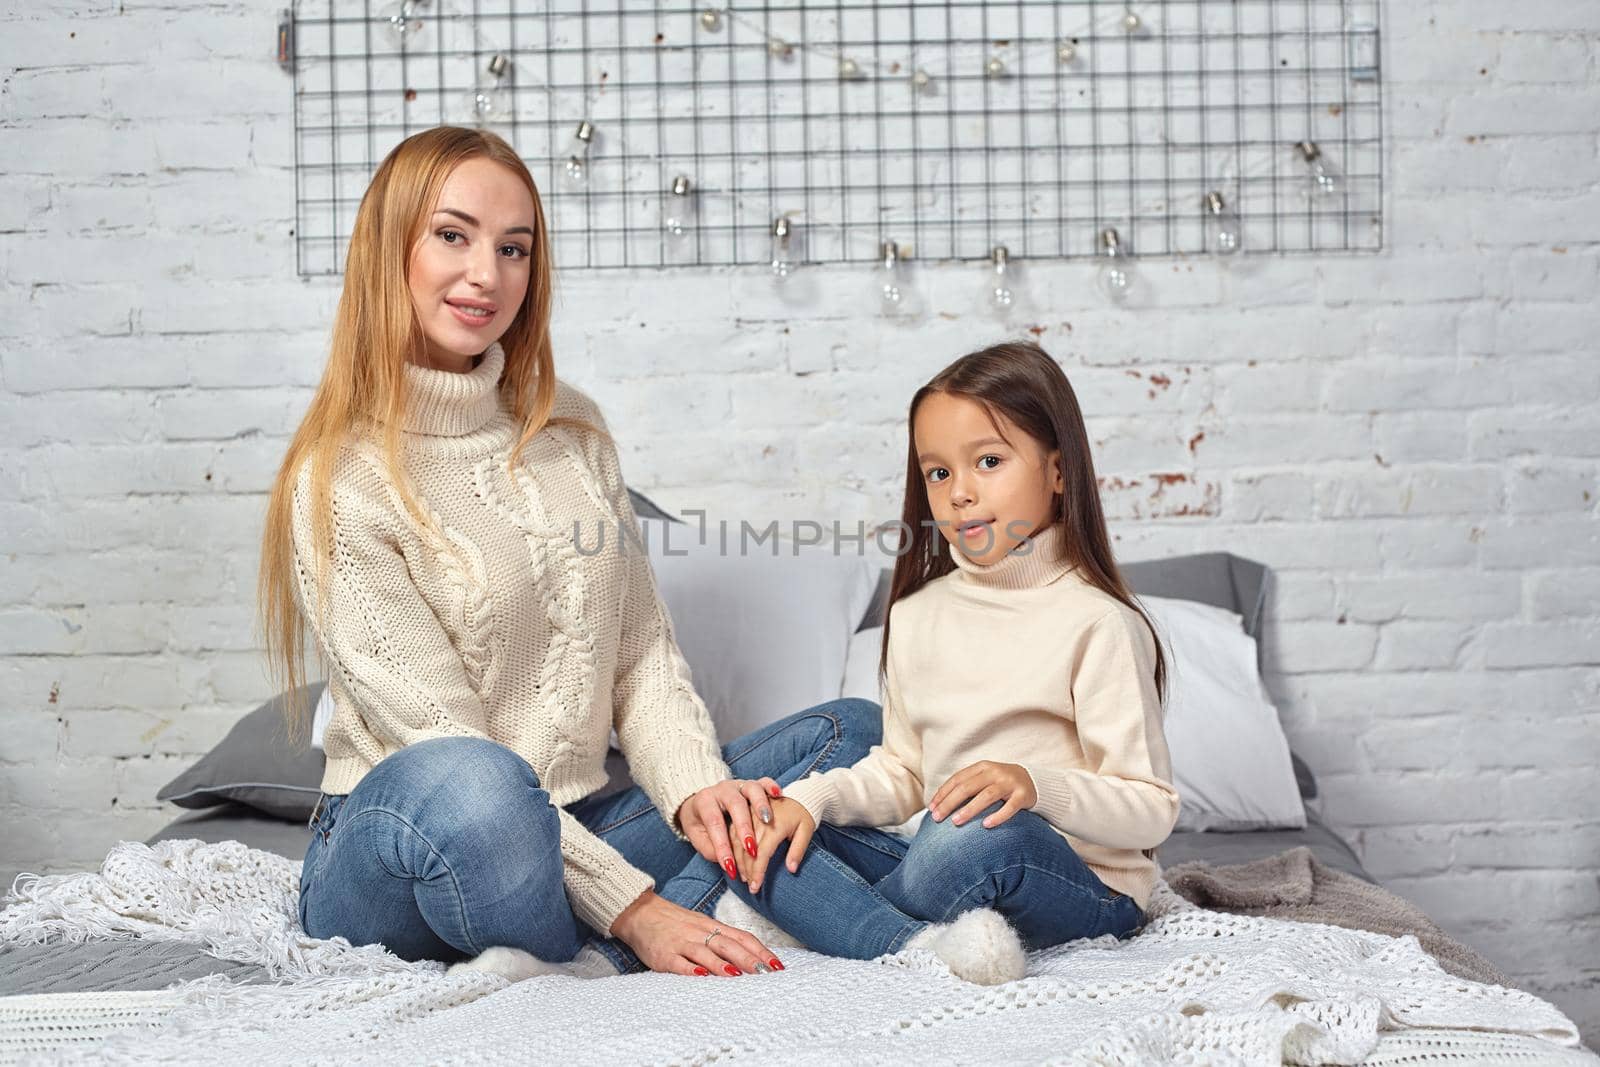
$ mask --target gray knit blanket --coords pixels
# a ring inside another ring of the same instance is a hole
[[[1357,929],[1398,937],[1411,934],[1448,974],[1478,982],[1514,988],[1506,976],[1478,952],[1451,938],[1417,907],[1395,894],[1356,877],[1324,865],[1304,846],[1258,860],[1237,865],[1215,866],[1196,861],[1171,867],[1162,872],[1171,889],[1203,909]]]

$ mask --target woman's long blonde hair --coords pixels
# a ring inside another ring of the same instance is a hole
[[[409,137],[392,150],[378,168],[357,212],[325,371],[275,478],[267,510],[258,579],[259,614],[271,676],[278,689],[296,690],[305,682],[304,644],[308,620],[296,595],[298,580],[292,530],[295,489],[302,468],[309,461],[311,521],[316,543],[319,611],[333,544],[332,479],[336,458],[353,431],[363,424],[381,426],[382,454],[402,500],[416,522],[427,523],[403,473],[401,436],[408,404],[406,364],[424,350],[425,338],[408,287],[409,263],[443,187],[454,168],[468,159],[485,158],[504,166],[527,186],[535,211],[529,284],[518,314],[500,340],[506,363],[498,386],[523,429],[511,453],[511,466],[518,465],[523,448],[549,422],[557,393],[550,336],[553,275],[550,241],[538,189],[524,163],[509,144],[491,132],[440,126]],[[311,710],[294,697],[285,702],[291,737],[303,738]]]

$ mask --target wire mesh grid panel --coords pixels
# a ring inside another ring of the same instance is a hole
[[[479,125],[505,136],[528,164],[544,198],[558,264],[564,268],[770,263],[775,221],[787,219],[793,257],[802,262],[875,260],[882,240],[894,240],[924,260],[983,260],[1000,244],[1015,258],[1068,258],[1096,254],[1107,226],[1141,256],[1197,253],[1232,235],[1243,253],[1372,251],[1382,247],[1382,124],[1377,0],[1229,0],[917,2],[786,0],[743,6],[554,0],[533,7],[510,0],[301,0],[293,14],[299,267],[303,274],[340,273],[357,206],[378,163],[404,136],[438,124]]]

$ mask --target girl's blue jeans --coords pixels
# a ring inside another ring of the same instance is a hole
[[[517,947],[547,961],[569,961],[587,941],[625,972],[644,967],[621,940],[603,937],[576,918],[565,895],[557,813],[528,763],[497,742],[466,738],[440,738],[407,746],[376,765],[348,795],[326,797],[313,821],[313,837],[303,864],[299,910],[303,928],[313,937],[343,936],[355,944],[382,944],[404,959],[459,960],[497,945]],[[787,845],[779,847],[760,893],[754,897],[673,833],[637,785],[617,794],[574,802],[566,810],[655,880],[659,896],[708,915],[728,885],[815,951],[866,960],[898,949],[931,921],[946,921],[970,907],[995,906],[1012,920],[1032,948],[1109,932],[1124,936],[1143,920],[1132,900],[1106,889],[1041,818],[1026,811],[996,829],[925,822],[911,840],[878,830],[822,826],[796,875],[782,866]],[[879,740],[881,710],[870,701],[838,700],[809,709],[724,745],[723,757],[738,778],[771,777],[786,786],[812,772],[855,763]]]

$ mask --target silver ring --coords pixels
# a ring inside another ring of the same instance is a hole
[[[723,932],[719,928],[714,928],[703,941],[703,944],[708,947],[712,939]]]

